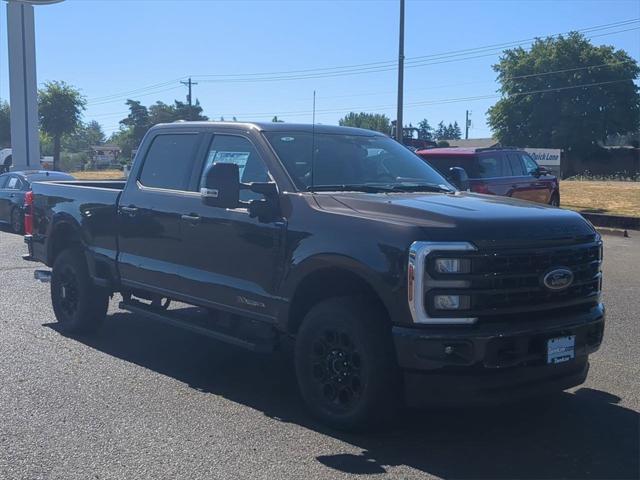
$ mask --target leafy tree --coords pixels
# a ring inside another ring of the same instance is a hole
[[[119,122],[126,132],[128,129],[128,134],[121,136],[123,141],[126,139],[127,143],[126,148],[129,152],[137,147],[151,125],[149,111],[141,102],[129,99],[126,103],[130,111],[129,115],[124,119]],[[121,146],[123,151],[126,149]]]
[[[280,119],[279,120],[278,116],[274,116],[272,119],[272,122],[275,123],[282,123],[285,121]]]
[[[624,134],[637,130],[640,119],[640,96],[633,80],[637,78],[640,72],[637,62],[622,50],[616,50],[610,46],[595,46],[581,34],[574,32],[567,36],[551,37],[536,40],[528,51],[520,47],[504,51],[499,63],[493,67],[501,84],[502,97],[488,112],[488,122],[500,142],[504,144],[524,146],[534,146],[584,151],[594,148],[598,141],[604,141],[609,135]],[[559,73],[547,74],[554,71]]]
[[[363,112],[359,113],[351,112],[343,118],[339,120],[339,125],[344,126],[348,126],[368,129],[378,131],[388,135],[391,131],[391,123],[388,117],[383,114],[367,113]]]
[[[60,81],[46,82],[44,88],[39,91],[39,107],[40,125],[43,131],[53,139],[54,170],[58,170],[60,160],[61,144],[63,136],[74,133],[80,124],[80,120],[82,112],[85,108],[86,102],[84,98],[78,90],[64,82]]]
[[[434,132],[434,138],[439,140],[447,137],[448,134],[447,127],[445,126],[443,121],[440,121],[437,126],[436,130]]]
[[[418,123],[418,131],[419,139],[424,140],[433,140],[434,132],[427,119],[426,118]]]
[[[105,135],[100,124],[94,120],[86,124],[82,124],[77,128],[75,132],[64,137],[62,143],[63,150],[76,153],[88,151],[93,145],[102,145],[105,141]]]
[[[455,120],[453,125],[449,124],[449,134],[448,139],[461,139],[462,133],[457,121],[456,122]]]
[[[8,103],[4,101],[0,101],[0,148],[7,147],[11,145],[10,118],[10,108]]]

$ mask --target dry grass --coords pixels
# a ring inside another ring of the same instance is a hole
[[[561,207],[584,212],[640,217],[640,182],[608,181],[564,181],[560,183]]]
[[[120,170],[99,170],[95,171],[82,171],[70,172],[76,179],[81,180],[124,180],[124,173]]]

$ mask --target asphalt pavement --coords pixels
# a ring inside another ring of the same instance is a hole
[[[0,479],[125,479],[334,478],[371,476],[401,478],[639,478],[640,434],[640,232],[632,232],[632,238],[605,236],[604,295],[608,316],[603,347],[594,356],[587,384],[549,400],[521,403],[496,408],[416,411],[405,411],[391,432],[362,435],[335,433],[309,418],[296,391],[293,369],[283,356],[253,354],[120,311],[114,298],[102,332],[90,338],[64,336],[56,327],[47,285],[33,281],[34,265],[19,258],[26,251],[21,237],[0,231]]]

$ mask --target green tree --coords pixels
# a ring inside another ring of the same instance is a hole
[[[62,143],[63,150],[76,153],[85,152],[89,150],[91,146],[104,144],[105,140],[105,135],[100,124],[97,121],[93,120],[85,124],[82,124],[77,128],[75,132],[64,137]]]
[[[272,119],[272,122],[275,123],[282,123],[285,121],[280,119],[279,120],[278,116],[274,116]]]
[[[455,120],[453,125],[449,124],[449,135],[448,139],[461,139],[462,133],[457,121],[456,122]]]
[[[388,117],[383,114],[367,113],[363,112],[359,113],[351,112],[343,118],[339,120],[339,125],[344,126],[348,126],[368,129],[378,131],[388,135],[391,131],[391,123]]]
[[[10,108],[8,103],[4,101],[0,101],[0,148],[9,147],[11,144],[10,119]]]
[[[142,105],[141,102],[129,99],[125,102],[130,111],[129,115],[124,119],[120,121],[121,130],[125,130],[117,138],[125,144],[119,145],[124,152],[130,153],[132,149],[137,148],[146,133],[152,124],[150,118],[149,111],[146,106]]]
[[[433,140],[434,131],[426,118],[418,123],[418,134],[420,139],[425,140]]]
[[[498,140],[504,144],[523,146],[533,146],[583,151],[593,149],[599,141],[604,141],[609,135],[624,134],[637,130],[640,119],[640,95],[634,82],[640,72],[637,62],[622,50],[617,50],[610,46],[595,46],[581,34],[573,32],[567,36],[551,37],[536,40],[529,50],[517,48],[504,51],[498,64],[493,67],[501,84],[502,97],[488,112],[488,122]]]
[[[45,82],[44,88],[39,91],[39,108],[40,126],[44,132],[53,139],[54,171],[59,169],[62,136],[74,133],[80,124],[80,119],[86,104],[85,99],[77,89],[62,81]]]

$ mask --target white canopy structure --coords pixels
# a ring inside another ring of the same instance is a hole
[[[37,88],[35,43],[34,5],[57,3],[64,0],[7,0],[7,22],[10,100],[11,110],[11,123],[12,159],[14,169],[40,168],[40,155],[38,125]]]

